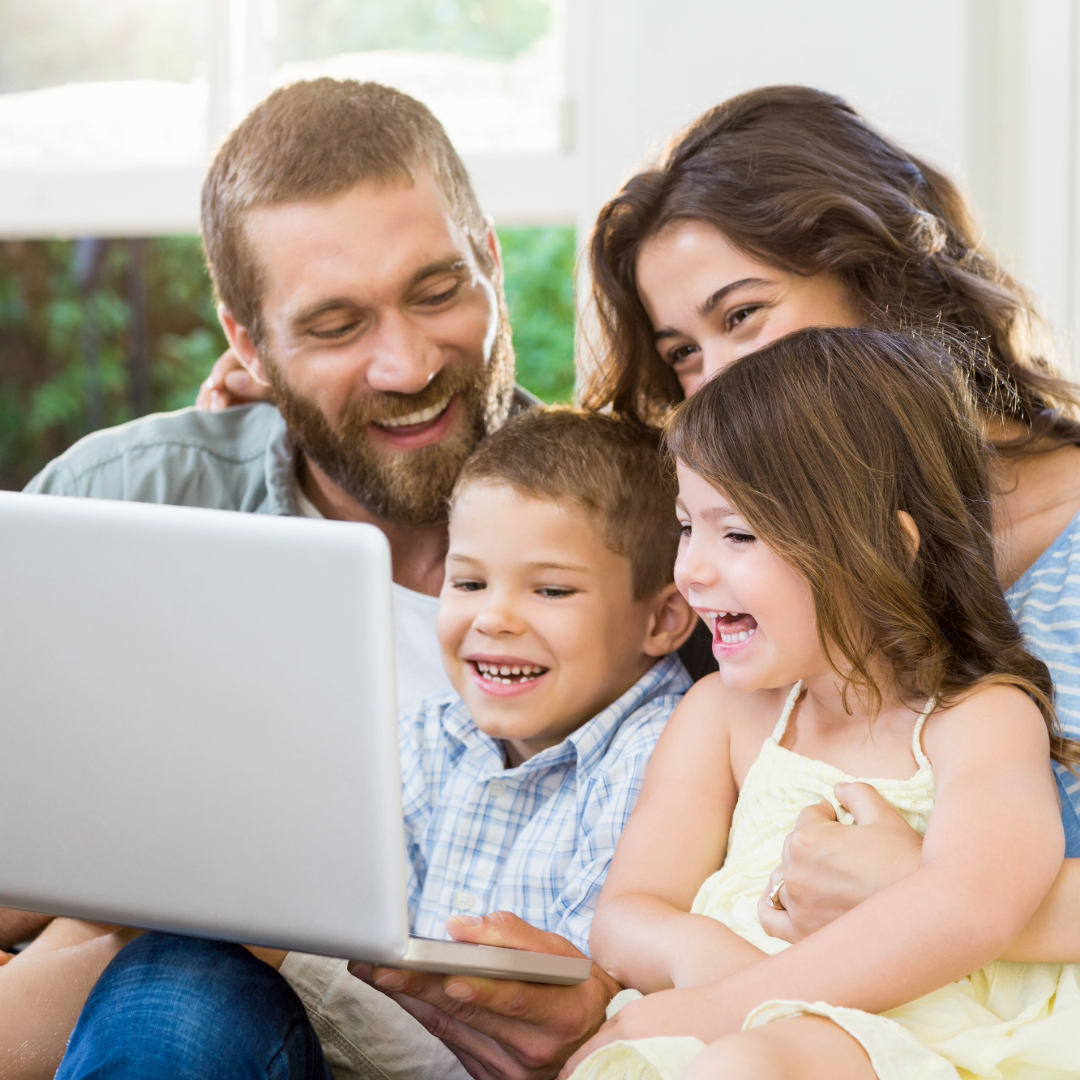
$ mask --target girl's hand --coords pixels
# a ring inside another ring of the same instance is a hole
[[[714,996],[718,984],[708,986],[660,991],[626,1005],[569,1059],[559,1075],[559,1080],[568,1080],[581,1063],[593,1052],[613,1042],[660,1036],[694,1036],[705,1042],[714,1041],[726,1032],[717,1022],[717,1010]]]

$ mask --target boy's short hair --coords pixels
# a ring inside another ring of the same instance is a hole
[[[679,541],[673,484],[660,468],[660,431],[648,425],[589,410],[557,406],[533,408],[516,416],[502,428],[488,437],[465,463],[451,495],[452,504],[471,483],[504,483],[522,495],[576,506],[597,521],[606,546],[631,562],[633,596],[636,601],[651,596],[671,582]]]
[[[253,208],[278,203],[329,198],[367,180],[411,183],[425,169],[431,173],[447,199],[452,217],[468,238],[482,271],[491,278],[496,269],[487,247],[487,225],[464,166],[437,119],[427,107],[404,93],[376,83],[320,78],[279,88],[253,109],[227,137],[210,167],[202,191],[202,232],[209,268],[218,297],[259,345],[263,336],[260,272],[244,236],[244,217]]]

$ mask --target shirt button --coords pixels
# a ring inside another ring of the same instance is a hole
[[[458,890],[454,896],[454,904],[456,908],[462,911],[469,911],[475,906],[476,899],[472,893],[464,890]]]
[[[495,780],[490,783],[488,789],[491,797],[496,798],[503,796],[506,792],[506,785],[503,781]]]

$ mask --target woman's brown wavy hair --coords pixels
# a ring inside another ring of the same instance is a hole
[[[874,712],[887,693],[912,703],[933,696],[945,705],[980,684],[1007,683],[1023,689],[1038,703],[1049,731],[1053,759],[1071,765],[1080,764],[1080,745],[1063,737],[1053,707],[1053,683],[1046,665],[1029,652],[1006,604],[995,573],[989,497],[989,450],[983,438],[970,379],[970,349],[964,340],[878,330],[816,328],[796,332],[728,366],[674,412],[665,440],[667,454],[724,492],[758,536],[807,579],[814,600],[819,639],[835,670]],[[915,555],[898,513],[909,513],[920,534]],[[880,686],[882,669],[891,683]]]
[[[830,272],[840,277],[873,326],[941,326],[973,332],[987,344],[987,362],[973,370],[973,387],[980,409],[990,415],[1019,420],[1031,434],[1015,444],[1018,449],[1045,435],[1064,443],[1080,443],[1077,389],[1057,376],[1050,361],[1049,337],[1027,294],[981,244],[971,211],[957,186],[942,172],[881,136],[839,97],[805,87],[762,88],[736,97],[706,112],[673,142],[658,165],[635,175],[601,211],[590,242],[593,294],[599,317],[598,357],[585,376],[582,403],[637,418],[655,418],[684,397],[675,374],[656,351],[651,324],[637,292],[636,263],[643,243],[675,221],[698,220],[713,224],[739,249],[767,264],[802,276]]]

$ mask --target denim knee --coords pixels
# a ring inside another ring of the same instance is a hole
[[[162,1080],[331,1080],[319,1044],[300,1000],[279,973],[238,945],[155,933],[139,936],[114,958],[87,999],[56,1080],[121,1080],[152,1077]]]

